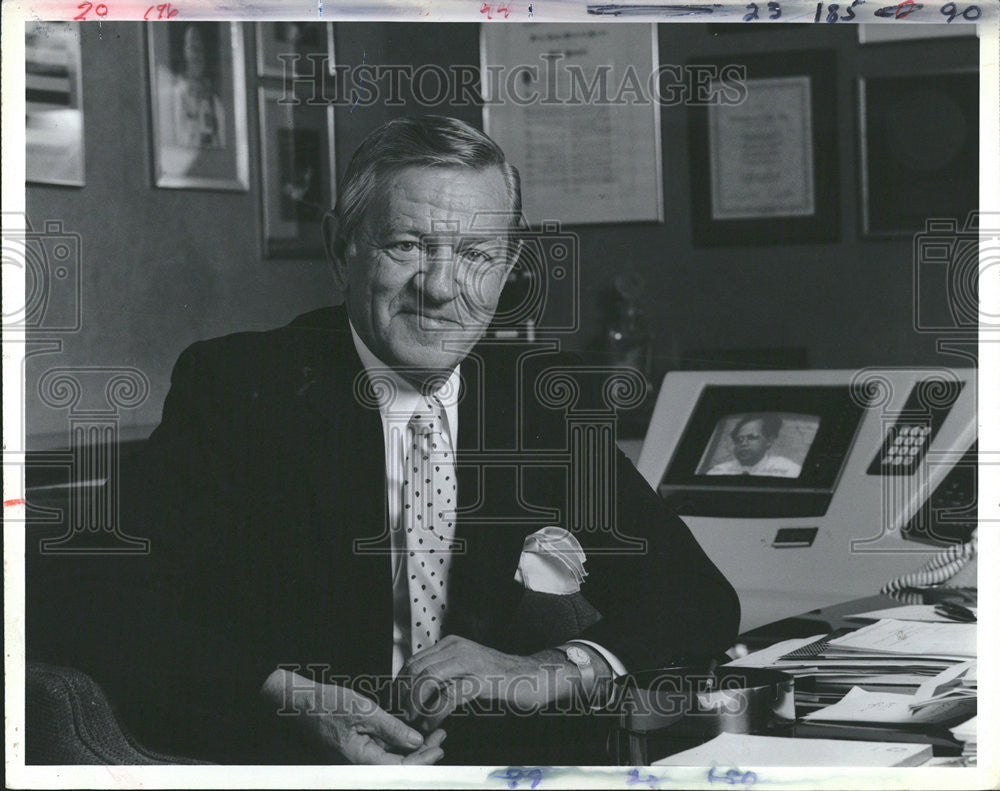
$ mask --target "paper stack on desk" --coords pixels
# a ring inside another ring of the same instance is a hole
[[[926,680],[911,694],[867,690],[857,684],[837,703],[807,713],[795,729],[796,735],[889,741],[927,741],[953,754],[959,753],[961,741],[948,730],[976,714],[977,706],[977,678],[975,661],[961,661],[958,657],[970,653],[968,627],[972,627],[971,644],[974,653],[975,639],[974,624],[910,624],[910,629],[899,628],[905,621],[883,621],[832,641],[823,654],[834,659],[841,655],[877,657],[882,650],[895,656],[909,656],[912,651],[915,659],[926,660],[928,654],[918,653],[922,648],[954,663]],[[944,655],[943,639],[951,639],[952,656]],[[931,631],[919,627],[932,627]]]
[[[706,743],[653,762],[653,766],[738,766],[744,769],[769,766],[863,766],[886,767],[918,766],[930,759],[932,752],[929,744],[890,744],[863,741],[843,742],[825,739],[801,739],[730,733],[725,732]]]
[[[940,706],[970,700],[975,701],[978,693],[977,672],[977,662],[973,660],[947,669],[937,676],[924,682],[914,694],[914,700],[910,704],[911,710],[933,709]]]
[[[883,619],[842,636],[830,640],[826,656],[865,656],[876,660],[887,656],[923,659],[935,658],[951,661],[957,661],[963,658],[976,658],[976,623],[934,623],[909,620]]]
[[[937,725],[946,723],[954,724],[958,721],[963,721],[976,711],[976,696],[935,700],[929,703],[923,702],[913,695],[872,692],[854,686],[848,694],[835,704],[809,713],[802,717],[804,721],[851,723],[865,725],[887,725],[920,727],[931,724]]]
[[[796,678],[796,707],[800,712],[814,710],[835,703],[856,686],[870,692],[916,694],[922,685],[954,668],[965,666],[976,653],[976,623],[928,623],[890,619],[885,619],[846,634],[818,635],[783,642],[729,663],[738,667],[768,667],[788,673]],[[966,669],[963,679],[940,691],[953,698],[975,692],[975,669]],[[923,694],[921,700],[931,700],[933,695]],[[942,677],[938,685],[944,684],[950,677]]]
[[[937,611],[936,605],[928,604],[914,604],[877,610],[846,616],[847,620],[874,620],[889,619],[944,623],[954,622],[954,618],[942,614]],[[978,615],[978,609],[971,605],[968,610],[974,615]]]

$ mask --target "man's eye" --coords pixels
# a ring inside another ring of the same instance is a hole
[[[486,252],[476,249],[468,248],[460,251],[461,256],[468,261],[477,264],[487,263],[491,261],[493,257]]]
[[[399,240],[388,244],[385,248],[387,253],[398,260],[409,261],[415,260],[421,253],[421,246],[418,241],[406,240]]]

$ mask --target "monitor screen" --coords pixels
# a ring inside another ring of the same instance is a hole
[[[709,385],[703,389],[662,479],[660,490],[681,514],[732,516],[786,517],[822,515],[827,508],[851,448],[865,408],[848,386],[747,386]]]
[[[719,419],[696,470],[696,475],[747,475],[797,479],[801,475],[802,465],[814,440],[822,418],[818,415],[769,411],[728,414]]]

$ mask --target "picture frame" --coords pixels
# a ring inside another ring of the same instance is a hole
[[[928,219],[957,219],[960,227],[979,204],[979,72],[958,70],[932,74],[858,77],[857,83],[862,236],[871,238],[908,236],[925,230]],[[936,143],[932,146],[911,145],[925,133]]]
[[[25,181],[40,184],[83,187],[85,182],[84,118],[82,100],[81,61],[81,33],[79,22],[45,21],[27,21],[25,25],[25,86],[26,90],[25,163]]]
[[[322,258],[325,254],[321,228],[322,216],[333,206],[336,169],[333,107],[281,102],[285,92],[281,86],[260,85],[258,89],[258,102],[260,118],[263,250],[265,258]]]
[[[836,132],[835,53],[822,50],[728,57],[724,60],[699,58],[691,63],[716,65],[721,76],[734,65],[746,68],[745,97],[736,97],[740,82],[730,77],[714,83],[709,93],[720,97],[727,81],[729,102],[708,99],[703,105],[689,107],[692,232],[695,246],[747,245],[836,241],[840,236],[840,223]]]
[[[261,77],[284,78],[286,69],[285,63],[293,63],[294,76],[318,74],[319,67],[329,72],[333,56],[333,24],[328,22],[305,22],[285,21],[281,22],[262,22],[255,25],[257,74]],[[324,61],[316,56],[326,56]]]
[[[978,27],[974,24],[962,23],[952,24],[944,22],[915,25],[900,25],[888,23],[864,23],[856,25],[858,34],[858,43],[863,45],[891,43],[906,41],[961,37],[976,37]]]
[[[480,25],[480,45],[484,131],[500,145],[512,161],[521,162],[523,216],[531,227],[542,227],[549,220],[565,226],[663,221],[664,213],[660,109],[656,101],[604,102],[587,107],[566,102],[524,101],[508,95],[511,83],[496,83],[491,75],[521,73],[523,90],[543,95],[547,88],[523,70],[526,63],[542,67],[554,51],[560,53],[551,84],[569,85],[571,68],[591,73],[605,64],[611,52],[614,65],[605,75],[611,97],[627,83],[630,75],[651,75],[659,69],[658,37],[656,24],[607,25],[598,22],[549,25],[541,35],[529,25]],[[589,162],[586,175],[571,177],[580,161]]]
[[[150,96],[152,123],[152,156],[154,185],[161,188],[249,191],[249,167],[244,46],[242,24],[232,22],[187,22],[182,24],[148,24],[147,30]]]

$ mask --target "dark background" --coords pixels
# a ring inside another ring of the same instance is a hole
[[[606,294],[616,274],[632,269],[644,278],[643,304],[654,340],[653,381],[701,349],[729,350],[733,359],[750,359],[759,348],[796,347],[810,368],[968,363],[936,353],[933,336],[913,331],[912,238],[866,239],[860,229],[857,79],[977,68],[978,38],[945,38],[860,46],[854,25],[775,25],[732,32],[701,24],[659,25],[659,63],[681,64],[728,55],[826,49],[835,52],[834,95],[824,100],[835,102],[839,225],[838,241],[761,246],[696,247],[693,241],[688,107],[662,108],[662,168],[665,214],[664,222],[573,227],[580,238],[583,329],[564,343],[601,360],[593,345],[605,319]],[[148,374],[153,388],[145,404],[122,414],[122,437],[144,437],[158,421],[174,360],[190,342],[239,330],[275,327],[314,307],[337,301],[328,269],[322,260],[272,260],[263,258],[255,38],[252,26],[244,25],[251,176],[249,193],[161,189],[152,187],[146,31],[140,23],[82,24],[83,97],[86,153],[86,187],[26,186],[29,217],[36,229],[52,218],[82,236],[83,324],[81,332],[64,337],[63,352],[35,356],[28,365],[28,448],[66,447],[66,412],[40,406],[36,394],[37,377],[52,366],[135,366]],[[478,24],[336,23],[336,60],[344,64],[479,64]],[[369,131],[389,118],[416,112],[446,112],[481,127],[481,107],[394,107],[380,104],[335,109],[337,172],[342,174],[352,152]]]

